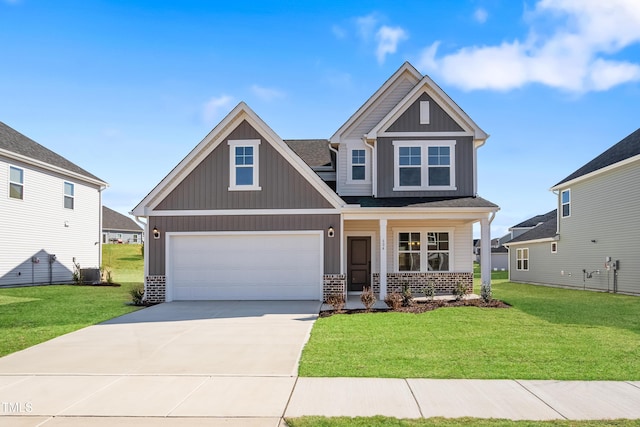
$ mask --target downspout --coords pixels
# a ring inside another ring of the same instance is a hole
[[[489,220],[483,219],[481,223],[481,283],[487,283],[491,288],[491,268],[490,264],[491,256],[491,239],[490,226],[497,213],[492,211],[488,219]]]
[[[377,171],[376,166],[375,149],[372,145],[367,143],[367,138],[363,137],[362,139],[365,146],[366,147],[371,150],[371,169],[372,191],[372,196],[375,198],[377,195],[377,184],[376,173]]]

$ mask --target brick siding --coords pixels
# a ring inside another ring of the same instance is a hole
[[[344,295],[346,290],[346,274],[325,274],[323,278],[323,301],[324,303],[329,295],[338,293]]]
[[[433,273],[387,273],[387,292],[402,291],[404,284],[408,285],[413,295],[422,294],[425,286],[430,282],[435,282],[436,294],[452,294],[458,283],[464,284],[468,293],[472,293],[473,289],[473,273],[431,272]],[[380,281],[379,273],[373,273],[373,287],[374,293],[380,293]]]
[[[165,302],[166,298],[166,276],[162,275],[155,275],[151,276],[147,276],[145,282],[145,301],[148,303],[160,303]]]

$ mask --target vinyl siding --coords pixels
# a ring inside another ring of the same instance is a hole
[[[280,231],[303,230],[322,230],[324,237],[324,274],[335,274],[340,273],[340,241],[341,237],[340,228],[340,215],[266,215],[244,216],[187,216],[149,217],[149,228],[157,227],[161,234],[161,239],[148,238],[149,275],[165,275],[165,233],[170,232],[243,231]],[[335,230],[335,237],[328,238],[326,231],[332,225]],[[295,266],[292,266],[292,274],[295,274]]]
[[[100,205],[99,188],[54,173],[5,158],[0,158],[0,285],[17,285],[49,283],[50,277],[48,254],[55,254],[57,259],[52,266],[52,279],[53,283],[68,282],[72,281],[73,257],[84,268],[99,267],[101,246],[95,242],[101,242]],[[9,166],[21,167],[24,171],[24,200],[17,200],[9,197],[8,190]],[[64,181],[74,183],[74,210],[64,208]],[[40,263],[32,263],[32,256],[39,258]]]
[[[609,256],[614,260],[620,260],[620,269],[618,273],[618,292],[640,294],[640,202],[640,163],[633,163],[605,173],[571,186],[571,217],[560,218],[560,239],[558,243],[558,253],[551,254],[550,243],[523,244],[511,247],[511,280],[521,282],[547,284],[579,288],[605,290],[613,288],[613,273],[605,270],[605,257]],[[530,247],[530,272],[520,272],[515,270],[515,247]],[[584,277],[583,270],[589,272],[600,270],[600,274],[594,274],[592,278]]]
[[[362,141],[348,141],[345,143],[340,144],[338,152],[338,177],[336,190],[339,195],[348,196],[369,196],[373,193],[371,176],[372,162],[372,152],[371,148],[367,148]],[[368,160],[367,167],[368,183],[357,183],[348,181],[350,163],[349,158],[351,149],[364,149]]]
[[[428,94],[424,93],[411,105],[405,111],[392,125],[382,131],[391,132],[448,132],[465,131],[458,123],[456,123]],[[420,101],[429,101],[430,119],[430,124],[420,124]]]
[[[471,136],[466,137],[454,137],[392,138],[378,138],[377,145],[377,161],[378,165],[377,169],[378,179],[378,197],[465,197],[474,196],[473,181],[474,181],[473,140]],[[403,191],[393,192],[394,178],[394,152],[393,141],[401,141],[404,140],[456,140],[455,153],[455,177],[456,191]]]
[[[199,210],[222,209],[291,209],[314,208],[331,208],[332,206],[287,160],[278,153],[264,137],[244,120],[240,125],[181,182],[155,209],[160,210]],[[259,139],[259,179],[260,191],[229,191],[229,155],[230,149],[227,140]]]

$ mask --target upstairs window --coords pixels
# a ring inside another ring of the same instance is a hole
[[[230,183],[229,190],[233,191],[252,190],[260,190],[258,179],[259,153],[258,149],[260,142],[259,140],[230,140],[228,143],[230,147]]]
[[[569,217],[571,213],[571,211],[570,207],[571,201],[570,190],[565,190],[561,192],[561,207],[562,217]]]
[[[11,166],[10,165],[9,182],[9,197],[22,200],[24,196],[24,173],[23,169]]]
[[[69,209],[74,209],[74,183],[64,182],[64,208]]]
[[[455,183],[455,141],[394,141],[394,191],[447,191],[456,190]]]
[[[366,153],[364,149],[355,149],[351,151],[351,179],[354,181],[364,181],[366,178]]]

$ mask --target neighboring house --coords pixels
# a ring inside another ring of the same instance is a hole
[[[101,192],[107,185],[104,181],[4,124],[0,122],[0,210],[0,285],[23,285],[71,282],[75,261],[83,268],[98,268],[101,263]]]
[[[508,249],[502,245],[512,238],[510,233],[500,238],[495,238],[491,240],[491,256],[490,258],[492,271],[507,271],[509,266]],[[476,239],[474,242],[474,261],[480,263],[481,261],[481,239]]]
[[[640,294],[640,207],[640,128],[551,188],[557,195],[557,209],[543,216],[533,218],[524,225],[533,227],[507,243],[510,253],[510,281],[633,294]],[[528,228],[516,226],[517,230]]]
[[[103,205],[102,210],[102,243],[130,243],[139,244],[143,242],[143,236],[142,227],[132,219]]]
[[[149,236],[145,253],[145,297],[150,301],[213,299],[304,299],[321,300],[331,293],[357,293],[370,286],[382,298],[390,291],[409,285],[416,293],[433,280],[439,292],[451,292],[459,282],[471,290],[473,282],[472,245],[473,223],[478,223],[489,255],[490,223],[499,207],[477,196],[477,152],[488,136],[428,77],[422,75],[407,62],[366,101],[329,140],[294,140],[285,142],[244,103],[240,103],[131,212],[135,216],[148,218],[145,234]],[[482,273],[484,281],[490,281],[488,254]]]

